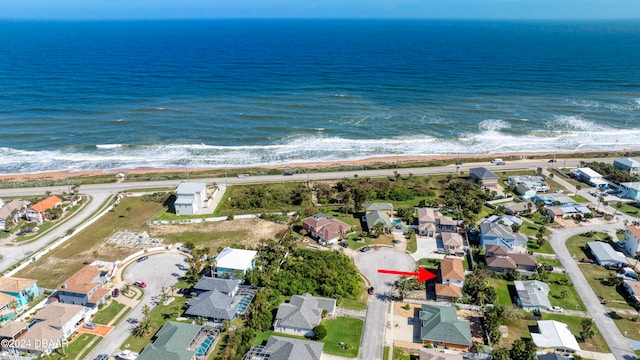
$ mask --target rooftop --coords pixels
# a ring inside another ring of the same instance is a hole
[[[581,173],[590,178],[598,178],[603,176],[590,168],[586,167],[582,167],[584,168],[579,168],[578,167],[577,172]]]
[[[470,177],[475,178],[482,180],[488,180],[497,179],[500,177],[488,169],[483,167],[479,167],[477,168],[471,168],[469,173]]]
[[[222,250],[216,257],[216,266],[220,268],[239,270],[243,270],[249,269],[252,265],[252,260],[257,256],[257,251],[252,250],[236,249],[231,248],[227,247]]]
[[[540,348],[565,348],[577,351],[581,350],[576,339],[571,332],[566,324],[552,320],[541,320],[537,322],[540,333],[531,333],[532,341]]]
[[[600,263],[611,261],[622,263],[628,263],[624,255],[616,251],[607,243],[600,241],[594,241],[592,242],[588,242],[587,244],[593,255],[597,258]]]
[[[19,200],[15,199],[0,208],[0,219],[4,219],[10,216],[13,211],[22,209],[25,204],[22,200]]]
[[[206,189],[206,184],[204,183],[194,183],[184,182],[186,183],[181,183],[177,188],[176,193],[179,194],[193,194],[199,192],[200,192]]]
[[[160,359],[183,360],[189,360],[194,359],[195,351],[187,349],[198,333],[200,332],[201,326],[170,321],[163,325],[161,329],[156,334],[154,342],[147,345],[136,359],[141,360],[156,360]]]
[[[548,296],[550,289],[546,283],[535,280],[530,280],[528,281],[514,281],[514,285],[522,306],[524,307],[533,306],[538,306],[546,308],[551,308],[551,304],[548,298]]]
[[[2,276],[4,277],[0,277],[0,291],[4,292],[8,292],[19,293],[33,285],[37,280],[22,278],[6,276]]]
[[[448,257],[443,259],[442,259],[440,263],[440,267],[441,277],[444,278],[458,280],[464,280],[465,276],[465,272],[463,267],[462,260],[458,258]]]
[[[79,313],[84,311],[84,307],[80,305],[67,304],[54,302],[48,305],[43,309],[34,315],[34,318],[42,320],[48,324],[53,325],[51,326],[61,327],[71,320]]]
[[[636,168],[640,167],[640,162],[634,159],[630,158],[622,158],[618,159],[615,159],[614,162],[615,163],[623,164],[624,165],[631,168]]]
[[[636,190],[636,191],[640,191],[640,182],[623,182],[625,183],[620,183],[620,185],[627,189]]]
[[[100,285],[100,282],[93,282],[99,276],[101,272],[96,266],[86,265],[80,270],[69,278],[56,289],[75,293],[86,294],[96,287]]]
[[[640,227],[631,225],[627,225],[626,227],[628,231],[632,233],[637,239],[640,239]]]
[[[42,212],[55,206],[60,203],[61,203],[61,199],[56,196],[51,196],[31,206],[31,209],[36,211],[38,212]]]
[[[424,340],[471,346],[472,340],[469,322],[458,320],[457,315],[456,308],[454,307],[423,304],[419,316],[421,323],[421,339]]]

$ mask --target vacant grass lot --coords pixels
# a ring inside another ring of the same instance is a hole
[[[549,241],[545,241],[545,243],[541,246],[537,245],[537,240],[529,240],[526,245],[527,250],[538,253],[549,254],[555,254],[555,253]]]
[[[557,284],[553,282],[563,278],[567,278],[567,276],[563,274],[551,273],[549,276],[549,281],[547,282],[550,288],[549,299],[552,305],[562,307],[569,310],[586,310],[586,308],[573,286]],[[562,295],[565,290],[566,291],[564,299]]]
[[[509,306],[513,304],[511,295],[509,290],[510,286],[515,293],[515,288],[513,288],[513,281],[507,281],[503,279],[495,279],[491,278],[490,282],[496,291],[497,297],[496,305]]]
[[[543,313],[542,316],[543,320],[553,320],[567,324],[572,334],[575,336],[579,343],[580,348],[584,350],[607,353],[610,351],[598,329],[595,325],[593,326],[595,335],[586,341],[582,341],[579,336],[581,329],[582,329],[581,322],[584,318],[580,317],[558,314]]]
[[[116,301],[112,301],[107,307],[100,310],[96,313],[91,321],[99,324],[106,325],[118,315],[121,310],[126,306]]]
[[[629,316],[631,315],[617,314],[610,314],[612,318],[623,335],[629,338],[636,340],[640,340],[640,322],[636,320],[638,317],[637,315]]]
[[[44,256],[36,262],[28,266],[16,274],[16,276],[34,279],[38,280],[39,286],[47,288],[55,288],[85,265],[95,260],[112,261],[122,259],[138,250],[134,248],[118,247],[105,242],[115,232],[125,230],[140,231],[150,231],[145,222],[163,208],[161,204],[153,202],[145,202],[138,198],[124,198],[114,212],[109,212],[96,222],[75,235],[60,246]],[[97,251],[97,257],[93,255],[93,250]]]
[[[223,216],[243,214],[254,214],[278,212],[302,211],[306,208],[311,206],[311,190],[302,182],[285,182],[279,183],[240,185],[228,186],[224,196],[213,216]]]
[[[516,340],[522,338],[531,338],[529,328],[536,326],[536,322],[532,320],[527,320],[519,318],[515,319],[505,319],[504,323],[508,328],[508,336],[500,339],[499,347],[503,347],[510,348],[512,343]]]
[[[604,285],[600,280],[600,279],[608,277],[611,272],[595,264],[580,264],[580,268],[592,289],[598,297],[607,299],[606,307],[635,310],[634,308],[628,304],[624,297],[622,288],[617,289],[611,286]]]
[[[356,358],[358,354],[359,350],[360,341],[364,324],[364,321],[359,319],[344,317],[339,317],[335,319],[326,321],[327,331],[327,335],[323,342],[325,343],[324,352],[331,355],[335,355],[352,358]],[[343,350],[339,344],[339,343],[343,341],[348,348]]]
[[[566,242],[567,249],[569,250],[570,254],[575,255],[575,258],[578,260],[585,257],[590,257],[589,252],[586,248],[586,243],[594,241],[603,240],[609,235],[602,232],[597,232],[588,237],[587,233],[574,236],[569,238]]]
[[[623,202],[619,210],[617,207],[617,204],[613,206],[618,212],[622,212],[628,215],[634,216],[636,217],[640,217],[640,208],[631,205]]]

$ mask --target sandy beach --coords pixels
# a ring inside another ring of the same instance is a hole
[[[508,160],[517,160],[531,158],[552,158],[554,155],[559,158],[572,158],[581,157],[585,154],[616,154],[616,152],[598,151],[584,151],[580,152],[564,152],[548,153],[540,152],[504,153],[473,155],[463,155],[439,156],[435,155],[415,156],[401,156],[370,158],[358,160],[352,160],[325,162],[297,163],[259,167],[271,169],[302,169],[309,170],[353,166],[367,166],[385,164],[396,164],[406,166],[415,163],[415,164],[434,161],[450,161],[460,159],[467,162],[498,157]],[[114,176],[119,173],[129,174],[174,173],[184,170],[173,168],[154,168],[142,167],[134,169],[117,169],[106,171],[58,171],[27,174],[10,174],[0,175],[0,181],[22,182],[26,181],[72,179],[110,175]],[[217,170],[221,168],[200,168],[191,169],[192,173],[210,170]],[[640,149],[624,149],[625,153],[633,153],[640,152]],[[622,156],[622,150],[620,150],[616,156]]]

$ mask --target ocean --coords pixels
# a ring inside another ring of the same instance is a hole
[[[179,168],[254,166],[358,159],[374,157],[621,149],[640,146],[640,21],[572,21],[297,20],[104,21],[82,22],[0,20],[0,174],[69,170],[105,170],[144,167]]]

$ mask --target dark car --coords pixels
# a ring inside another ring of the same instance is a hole
[[[367,252],[371,250],[371,247],[367,246],[364,247],[359,250],[362,252]]]
[[[555,159],[551,159],[547,162],[552,163],[554,163],[558,161]]]
[[[112,290],[112,297],[118,297],[120,294],[120,290],[117,288],[116,288]]]
[[[456,165],[460,166],[458,165],[463,165],[463,162],[459,161],[458,161],[454,164]]]
[[[339,242],[338,245],[344,248],[348,248],[349,247],[348,243],[344,242]]]
[[[136,260],[137,262],[141,262],[147,260],[148,258],[148,256],[143,256],[141,257]]]
[[[374,287],[369,287],[368,290],[368,294],[370,295],[372,295],[376,292],[375,291]]]
[[[102,354],[98,355],[98,356],[93,359],[95,360],[108,360],[109,356],[106,354]]]
[[[286,171],[282,174],[285,176],[292,176],[294,174],[293,171]]]

